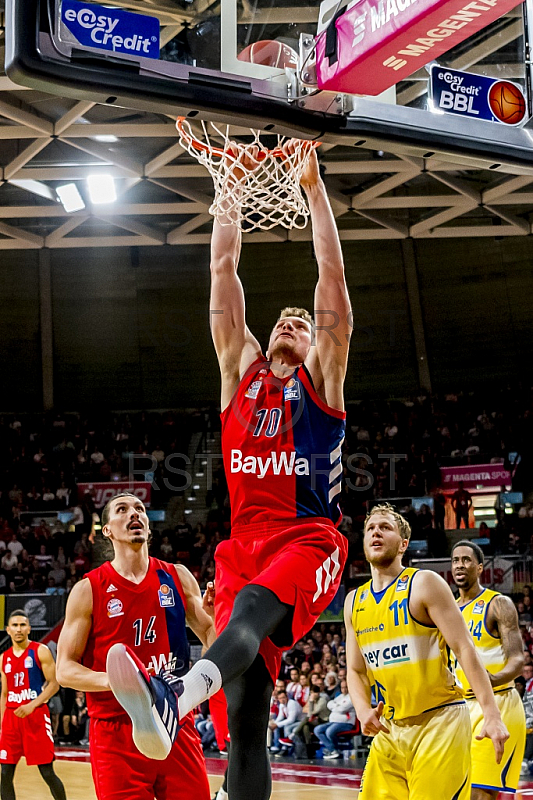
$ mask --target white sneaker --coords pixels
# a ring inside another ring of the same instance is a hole
[[[323,756],[324,759],[337,759],[341,757],[341,754],[337,751],[335,750]]]
[[[229,800],[229,796],[227,792],[221,787],[220,788],[215,796],[214,800]]]

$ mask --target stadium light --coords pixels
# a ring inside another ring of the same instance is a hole
[[[114,179],[111,175],[103,174],[95,174],[87,176],[87,183],[90,197],[92,204],[105,204],[115,202],[117,197]]]
[[[56,193],[66,212],[74,212],[85,208],[85,204],[81,196],[77,187],[74,183],[70,183],[56,187]]]

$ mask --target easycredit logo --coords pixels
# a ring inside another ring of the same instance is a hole
[[[119,9],[111,9],[95,5],[77,2],[77,0],[63,0],[61,11],[61,20],[63,24],[80,45],[113,51],[141,55],[146,57],[159,58],[159,20],[153,17],[133,13]]]

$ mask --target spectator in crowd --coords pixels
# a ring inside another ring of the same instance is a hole
[[[164,535],[160,547],[161,558],[166,561],[172,560],[173,554],[173,548],[168,535]]]
[[[291,666],[289,676],[290,679],[287,683],[286,688],[287,694],[289,698],[294,698],[295,693],[299,685],[300,674],[300,670],[295,666]]]
[[[22,544],[18,539],[16,534],[13,534],[10,542],[8,543],[7,548],[17,559],[22,552],[24,548]]]
[[[71,732],[72,742],[85,746],[89,743],[88,734],[89,736],[89,720],[86,702],[85,693],[81,691],[76,691],[70,717]]]
[[[339,694],[340,689],[338,684],[338,680],[337,676],[335,672],[328,672],[325,677],[325,692],[330,700]]]
[[[310,687],[310,693],[308,702],[304,708],[304,717],[295,729],[293,735],[293,739],[295,743],[295,755],[297,758],[302,757],[313,758],[315,754],[315,749],[312,744],[313,734],[317,726],[328,723],[330,715],[330,711],[328,708],[328,697],[318,684]],[[322,683],[323,690],[323,679]]]
[[[458,488],[452,497],[452,506],[456,519],[456,528],[461,529],[461,522],[464,521],[464,527],[468,529],[470,527],[469,522],[469,513],[473,503],[471,494],[464,489],[464,484],[460,480]]]
[[[8,549],[2,557],[1,562],[1,568],[6,572],[6,577],[10,575],[16,568],[18,562],[18,558]]]
[[[323,747],[323,757],[326,759],[336,759],[341,756],[337,748],[337,735],[353,728],[355,724],[355,710],[349,695],[348,690],[347,681],[343,680],[340,684],[340,694],[327,703],[330,714],[328,722],[317,726],[314,732]]]
[[[280,749],[280,744],[286,744],[292,747],[292,740],[287,738],[293,731],[304,716],[302,707],[296,700],[289,698],[286,692],[278,692],[279,711],[275,720],[270,720],[269,727],[273,731],[272,740],[271,753],[279,753]]]

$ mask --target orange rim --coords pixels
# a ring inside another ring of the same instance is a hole
[[[178,117],[176,123],[176,127],[179,133],[194,149],[205,152],[211,152],[221,156],[226,155],[235,158],[234,154],[231,150],[227,150],[214,146],[209,146],[184,129],[183,124],[187,117]],[[257,154],[260,161],[269,155],[276,158],[286,158],[285,154],[280,148],[270,149],[265,148],[264,151]],[[320,141],[309,142],[310,147],[314,149],[321,145]]]

